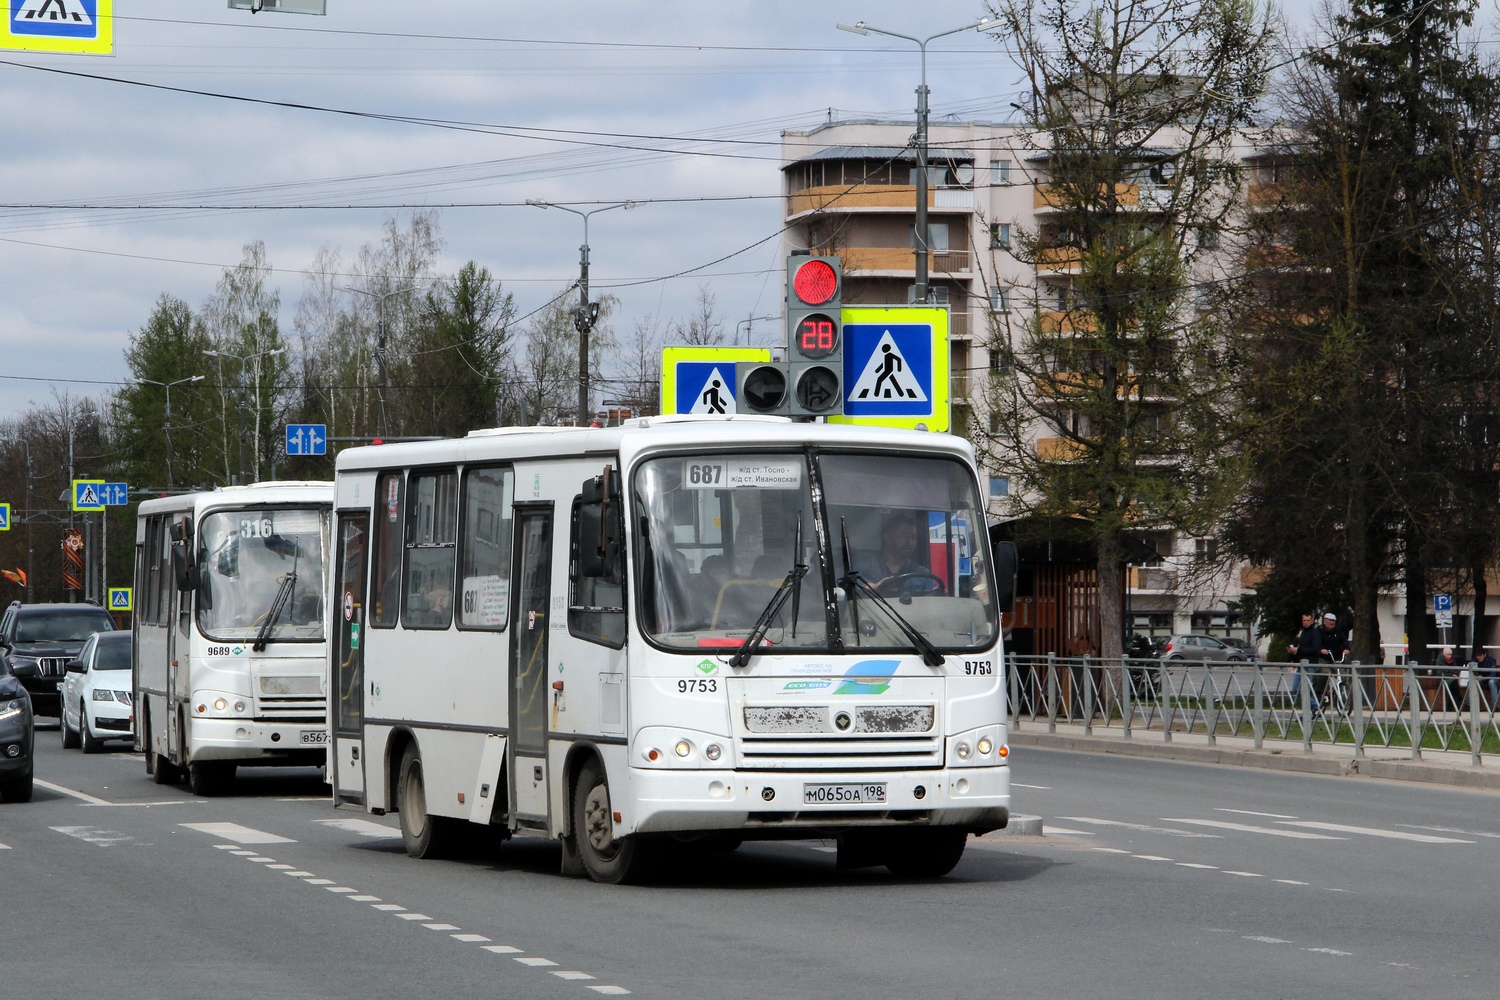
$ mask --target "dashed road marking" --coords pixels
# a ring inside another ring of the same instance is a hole
[[[215,849],[230,851],[241,850],[240,845],[236,844],[218,844],[214,845]]]
[[[347,897],[350,899],[357,902],[380,902],[380,897],[362,894],[360,895],[354,895]]]
[[[1312,840],[1346,840],[1347,838],[1311,833],[1295,830],[1283,830],[1274,828],[1215,820],[1187,818],[1163,818],[1162,822],[1171,822],[1244,832],[1258,833],[1293,839]]]
[[[1242,939],[1257,942],[1271,944],[1287,944],[1292,943],[1290,940],[1267,936],[1249,935],[1242,935]]]
[[[1091,817],[1073,816],[1061,816],[1057,818],[1067,821],[1120,828],[1144,832],[1156,833],[1189,838],[1204,838],[1219,839],[1219,835],[1190,831],[1186,831]]]
[[[286,864],[279,863],[277,864],[269,864],[265,867],[270,870],[277,870],[279,871],[290,870],[294,868],[294,866]]]
[[[486,945],[483,950],[498,954],[518,954],[522,952],[522,949],[507,945]]]
[[[629,995],[630,991],[622,987],[611,985],[600,985],[598,986],[589,986],[587,988],[598,993],[609,995]]]
[[[578,981],[587,980],[594,980],[594,976],[578,971],[553,971],[551,974],[562,979]]]
[[[1291,879],[1275,879],[1276,882],[1284,884],[1295,885],[1308,885],[1308,882]]]
[[[293,870],[289,871],[285,871],[284,874],[294,877],[303,878],[312,877],[314,873],[302,870]]]
[[[545,967],[556,966],[558,963],[545,958],[530,956],[521,956],[513,959],[522,964],[533,967]]]
[[[1122,854],[1130,854],[1131,852],[1123,849],[1106,847],[1092,847],[1090,850],[1107,853]]]
[[[492,939],[483,935],[467,933],[449,935],[456,940],[466,943],[472,943],[487,942]]]
[[[1257,873],[1233,870],[1222,870],[1222,874],[1251,878],[1260,878],[1265,876]]]
[[[406,908],[400,905],[391,903],[378,903],[373,905],[373,908],[381,911],[390,912],[397,912],[404,911]]]
[[[459,926],[448,923],[438,922],[433,922],[422,925],[427,929],[437,931],[456,931],[460,930]]]
[[[1474,831],[1436,826],[1427,826],[1407,824],[1394,824],[1398,827],[1410,829],[1426,830],[1441,833],[1451,833],[1485,838],[1500,839],[1500,833]]]
[[[1204,870],[1218,870],[1218,866],[1198,863],[1178,862],[1178,866]]]
[[[419,913],[405,912],[394,913],[401,919],[412,921],[432,921],[433,919],[430,915]]]
[[[1047,835],[1089,836],[1094,836],[1094,832],[1074,830],[1067,828],[1052,826],[1048,826],[1044,829]]]
[[[1131,856],[1139,859],[1157,861],[1171,862],[1173,859],[1167,857],[1141,854],[1132,854]]]
[[[0,850],[10,850],[11,848],[7,844],[0,843]]]
[[[357,892],[357,890],[351,887],[341,886],[326,886],[325,889],[331,893],[342,894],[351,894]]]
[[[303,880],[306,884],[315,885],[333,885],[334,881],[330,879],[318,878],[307,878]]]
[[[1277,819],[1286,819],[1288,820],[1297,819],[1297,816],[1276,813],[1219,807],[1215,811]]]
[[[259,856],[246,858],[251,862],[267,864],[274,863],[275,859],[274,858]]]
[[[231,855],[248,857],[257,855],[258,852],[250,850],[240,849],[230,850]]]
[[[1314,821],[1280,821],[1286,825],[1338,832],[1352,833],[1381,838],[1402,840],[1433,844],[1474,844],[1473,840],[1464,840],[1427,834],[1408,833],[1399,831]]]
[[[1323,947],[1309,947],[1301,949],[1308,952],[1319,953],[1343,957],[1350,957],[1352,953],[1331,948]]]
[[[240,844],[296,843],[293,839],[227,822],[213,822],[209,823],[183,823],[179,826],[216,836],[226,840],[233,840]]]

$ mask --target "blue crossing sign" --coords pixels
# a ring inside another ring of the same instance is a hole
[[[109,587],[108,593],[107,609],[112,612],[128,612],[132,610],[132,588],[126,587]]]
[[[828,417],[829,422],[867,424],[944,432],[949,428],[949,385],[948,310],[944,307],[919,306],[893,307],[846,306],[842,311],[844,398],[841,414]]]
[[[112,50],[113,0],[5,0],[6,14],[0,21],[0,49],[12,49],[79,54],[108,55]]]
[[[0,531],[9,531],[11,527],[11,508],[9,503],[0,503]]]
[[[76,511],[96,511],[103,510],[106,505],[102,496],[102,487],[106,484],[101,480],[72,480],[72,509]]]
[[[677,405],[676,412],[686,414],[727,416],[737,413],[735,394],[735,367],[733,363],[702,362],[678,363],[676,374]]]
[[[285,451],[288,456],[322,456],[327,454],[327,429],[325,424],[288,424],[285,431]]]

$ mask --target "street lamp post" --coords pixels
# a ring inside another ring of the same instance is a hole
[[[174,453],[171,433],[172,423],[172,414],[170,402],[170,389],[175,386],[187,383],[201,381],[206,377],[200,374],[170,382],[163,382],[151,379],[137,378],[135,382],[155,385],[163,387],[165,391],[165,424],[167,485],[169,492],[174,488],[173,459]]]
[[[579,331],[579,377],[577,422],[580,427],[587,426],[590,418],[589,392],[589,335],[598,318],[598,306],[589,302],[589,256],[588,223],[591,215],[619,208],[632,211],[638,203],[630,201],[602,206],[585,211],[536,199],[527,199],[527,204],[541,208],[556,208],[580,216],[584,224],[583,244],[580,249],[580,304],[574,315],[575,328]]]
[[[380,420],[378,431],[382,437],[388,434],[388,428],[386,396],[388,373],[385,357],[387,338],[386,334],[385,303],[388,298],[414,291],[418,286],[411,285],[383,293],[378,293],[350,286],[338,286],[345,291],[368,296],[378,301],[378,336],[376,357],[380,372],[380,383],[377,389]]]
[[[240,479],[246,476],[245,459],[245,410],[247,405],[245,375],[246,363],[260,358],[284,353],[286,348],[277,348],[248,355],[242,356],[226,352],[210,350],[203,352],[208,356],[237,360],[240,364],[240,387],[238,408],[239,414],[239,474],[233,478],[233,484],[238,484]]]
[[[862,35],[879,34],[912,42],[919,46],[921,58],[921,82],[917,90],[917,131],[914,139],[917,157],[916,184],[916,217],[914,230],[915,280],[913,298],[916,303],[925,304],[929,300],[927,203],[928,199],[928,148],[929,89],[926,82],[927,44],[935,39],[972,30],[987,30],[1000,26],[1000,21],[985,17],[979,21],[922,38],[897,33],[869,26],[862,21],[852,25],[837,23],[838,29]]]
[[[27,584],[27,592],[30,593],[31,582],[34,576],[34,545],[32,520],[33,516],[31,496],[32,496],[32,481],[34,477],[32,458],[29,448],[29,443],[25,438],[16,438],[7,439],[7,443],[18,443],[25,449],[27,474],[26,493],[26,507],[27,515],[26,519],[28,539]]]

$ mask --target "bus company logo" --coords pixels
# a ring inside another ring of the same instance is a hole
[[[820,679],[809,679],[807,680],[793,680],[786,683],[782,688],[782,692],[821,690],[831,686],[832,681]]]
[[[702,673],[706,675],[714,674],[718,670],[718,665],[715,661],[708,659],[704,659],[697,664],[697,669]]]
[[[833,693],[837,695],[881,695],[891,687],[890,680],[899,665],[899,660],[865,660],[855,664],[846,671],[843,682]]]

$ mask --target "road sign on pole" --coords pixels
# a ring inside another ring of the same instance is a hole
[[[116,612],[128,612],[133,610],[132,593],[132,588],[126,587],[110,587],[108,593],[107,611]]]
[[[104,509],[107,505],[103,495],[103,487],[107,484],[102,480],[72,480],[72,510],[77,511],[99,511]]]
[[[108,55],[113,51],[113,0],[4,0],[5,12],[0,21],[0,49],[69,54]]]
[[[325,424],[288,424],[285,431],[285,450],[288,457],[301,456],[326,456],[327,429]]]
[[[731,416],[739,411],[735,393],[735,362],[770,361],[770,350],[763,348],[665,347],[663,354],[660,412],[664,414],[691,414],[717,416]]]
[[[11,528],[11,508],[9,503],[0,503],[0,531],[9,531]]]
[[[893,306],[885,307],[847,307],[843,309],[843,360],[844,394],[842,415],[831,415],[828,422],[866,424],[941,432],[949,430],[949,314],[947,308],[927,306]]]
[[[98,495],[105,506],[123,506],[129,504],[129,492],[128,485],[123,482],[104,482],[98,488]]]

